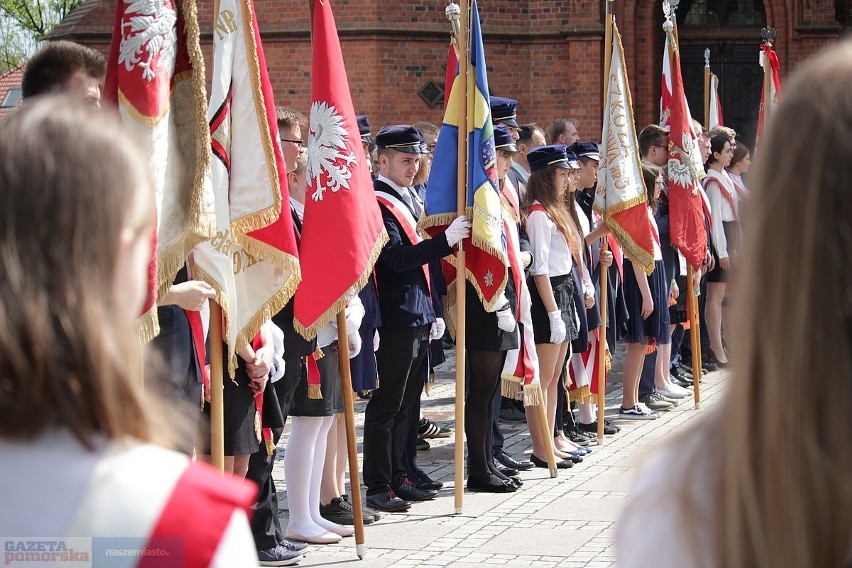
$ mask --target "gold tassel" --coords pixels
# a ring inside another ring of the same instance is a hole
[[[609,349],[607,349],[605,353],[605,368],[606,372],[608,372],[612,370],[612,357],[611,353]]]
[[[569,402],[575,401],[581,404],[590,403],[595,402],[595,398],[593,394],[592,394],[588,385],[585,385],[576,389],[568,391]]]
[[[525,406],[539,406],[542,402],[542,394],[540,384],[534,383],[535,384],[523,385],[523,398]]]
[[[270,456],[274,455],[275,445],[273,441],[274,440],[269,439],[265,440],[265,444],[266,450],[268,455]]]
[[[515,400],[520,400],[523,398],[522,391],[521,382],[519,378],[512,376],[503,375],[501,379],[501,396]]]
[[[321,385],[308,385],[308,398],[314,400],[319,400],[323,398],[321,390]]]
[[[317,361],[323,358],[325,355],[321,348],[319,347],[318,346],[312,355]]]

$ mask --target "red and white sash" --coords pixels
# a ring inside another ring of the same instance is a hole
[[[721,196],[727,201],[730,206],[734,216],[734,220],[738,222],[738,204],[735,198],[737,190],[733,182],[727,173],[721,174],[712,169],[708,170],[704,186],[705,188],[711,183],[716,183],[720,189]]]
[[[399,197],[390,193],[376,189],[376,198],[379,204],[387,209],[394,217],[400,225],[409,241],[413,246],[423,241],[417,229],[417,222],[410,210]],[[427,283],[427,287],[431,292],[431,284],[428,263],[421,266]]]

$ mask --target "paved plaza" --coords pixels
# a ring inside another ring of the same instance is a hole
[[[468,567],[491,565],[510,567],[578,567],[605,568],[615,566],[614,527],[636,471],[651,450],[671,434],[683,430],[721,399],[727,374],[719,371],[704,376],[701,385],[702,411],[695,411],[691,397],[654,421],[616,421],[622,428],[620,433],[606,438],[604,446],[597,448],[579,464],[551,479],[546,469],[534,469],[520,474],[524,484],[517,492],[506,494],[465,493],[462,515],[454,515],[453,472],[454,437],[430,440],[431,450],[418,452],[419,464],[432,478],[446,483],[434,501],[413,504],[407,513],[385,514],[380,521],[365,527],[367,556],[360,562],[355,553],[354,537],[346,538],[338,545],[316,546],[299,566],[331,566],[384,567],[389,566]],[[453,359],[440,366],[429,396],[422,397],[425,416],[443,426],[453,428],[454,396]],[[505,451],[517,459],[529,459],[530,445],[526,424],[500,424],[506,437]],[[621,395],[617,360],[614,382],[607,396],[607,416],[615,422]],[[356,401],[359,453],[361,448],[364,401]],[[280,489],[283,476],[283,459],[280,453],[273,473]],[[282,495],[282,523],[286,524],[286,498]]]

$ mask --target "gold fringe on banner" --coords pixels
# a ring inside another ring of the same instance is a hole
[[[543,401],[543,396],[540,385],[539,383],[531,383],[523,386],[523,396],[524,406],[539,406]]]
[[[265,441],[265,446],[267,453],[267,455],[271,456],[274,454],[275,446],[273,440],[269,439]]]
[[[576,389],[568,391],[568,396],[569,402],[576,402],[582,404],[596,402],[596,397],[592,394],[588,385],[585,385]]]
[[[137,331],[139,339],[143,343],[147,343],[159,334],[160,330],[157,315],[157,308],[156,305],[138,319],[138,326]]]
[[[501,396],[515,400],[522,400],[523,396],[522,391],[522,383],[521,379],[512,375],[504,374],[501,377]]]
[[[308,398],[314,400],[321,400],[323,397],[321,390],[321,385],[308,385]]]

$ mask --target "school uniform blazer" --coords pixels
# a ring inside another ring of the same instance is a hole
[[[435,306],[424,273],[423,266],[452,254],[452,249],[448,244],[444,232],[416,244],[411,242],[396,217],[380,203],[380,207],[389,240],[380,255],[375,267],[378,297],[383,329],[415,327],[429,325],[442,315],[440,309]],[[396,190],[384,182],[377,180],[373,182],[375,189],[402,198]],[[415,214],[415,219],[419,217],[419,210]]]

